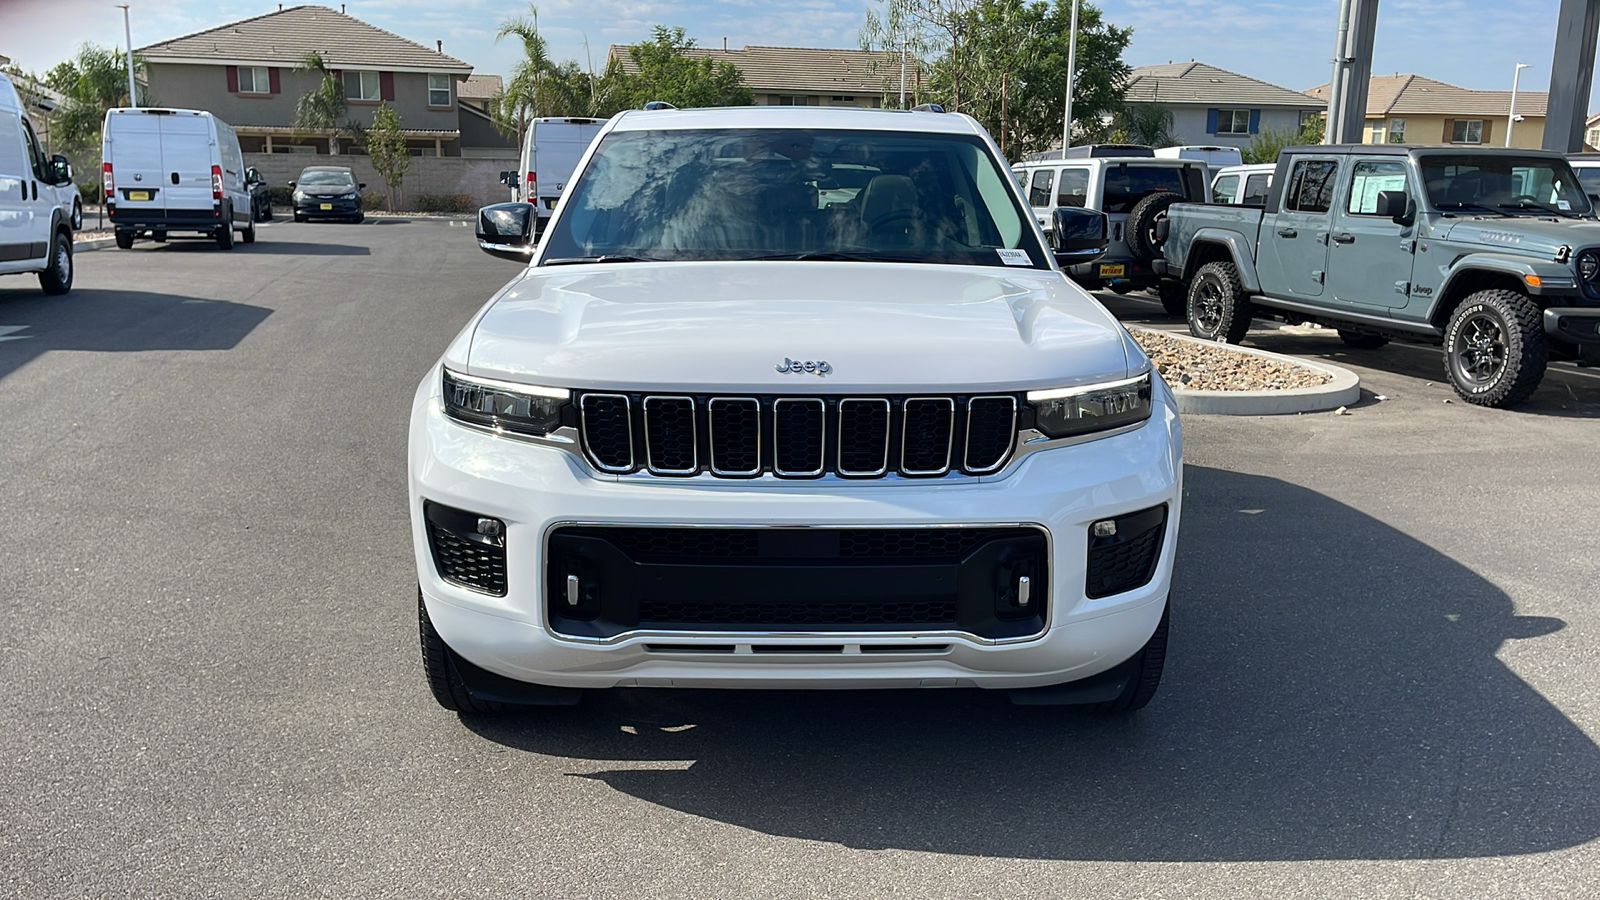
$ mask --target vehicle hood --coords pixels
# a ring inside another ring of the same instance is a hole
[[[1495,217],[1455,220],[1443,234],[1436,233],[1435,238],[1550,259],[1555,258],[1558,248],[1566,246],[1575,250],[1600,245],[1600,221],[1584,219],[1553,220],[1528,217],[1506,218]]]
[[[858,390],[884,392],[1013,390],[1062,386],[1130,377],[1149,365],[1115,319],[1098,303],[1055,271],[863,262],[746,262],[621,263],[533,268],[505,287],[478,320],[464,359],[469,374],[564,387],[588,389],[844,393]],[[786,361],[828,363],[830,374],[778,372]]]

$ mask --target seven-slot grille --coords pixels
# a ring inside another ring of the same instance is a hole
[[[578,400],[584,451],[597,468],[610,473],[646,472],[665,476],[687,476],[708,472],[719,477],[753,477],[768,473],[784,478],[812,478],[831,473],[842,477],[871,478],[894,472],[908,476],[938,477],[954,471],[976,476],[999,470],[1010,456],[1017,430],[1018,399],[1015,395],[769,397],[585,393]]]

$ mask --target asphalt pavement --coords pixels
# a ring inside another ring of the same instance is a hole
[[[0,279],[0,737],[0,896],[32,897],[1327,897],[1590,897],[1600,867],[1600,514],[1600,377],[1573,369],[1555,371],[1525,409],[1494,412],[1452,401],[1436,351],[1405,347],[1357,352],[1316,331],[1257,329],[1254,345],[1326,358],[1359,371],[1368,392],[1346,415],[1186,419],[1186,497],[1166,681],[1150,707],[1124,720],[1021,707],[986,692],[816,693],[625,691],[589,696],[582,706],[507,717],[456,716],[437,707],[421,681],[405,494],[405,424],[415,383],[469,317],[517,268],[479,253],[464,222],[373,219],[362,225],[275,223],[229,253],[196,241],[81,254],[73,293],[48,299],[30,276]],[[1106,296],[1120,315],[1158,327],[1180,326],[1147,301]]]

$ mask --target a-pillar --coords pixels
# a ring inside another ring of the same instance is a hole
[[[1575,152],[1582,149],[1596,53],[1596,44],[1600,34],[1600,0],[1562,0],[1560,5],[1542,145],[1544,149],[1562,152]]]

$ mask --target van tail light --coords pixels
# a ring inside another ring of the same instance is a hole
[[[114,181],[112,164],[109,162],[103,162],[102,169],[102,180],[105,200],[110,201],[114,201]]]
[[[535,171],[527,171],[524,186],[524,198],[532,202],[531,198],[536,197],[537,180]]]
[[[221,167],[217,165],[211,166],[211,180],[213,199],[217,201],[221,200],[223,196],[223,184]]]

